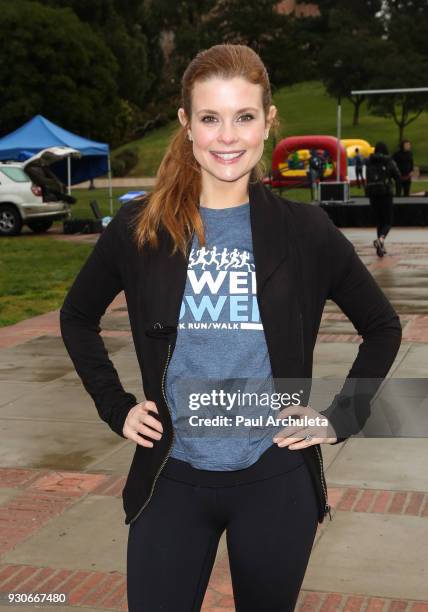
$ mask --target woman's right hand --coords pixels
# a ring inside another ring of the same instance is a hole
[[[155,402],[149,400],[145,400],[131,408],[126,418],[123,428],[123,432],[124,436],[142,446],[149,447],[153,447],[153,442],[147,440],[139,434],[158,440],[162,437],[163,429],[161,422],[155,417],[149,414],[149,410],[158,414],[158,411]]]

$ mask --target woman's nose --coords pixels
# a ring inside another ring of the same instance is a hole
[[[219,140],[227,144],[230,143],[234,142],[236,139],[236,134],[235,129],[231,126],[223,125],[220,131],[219,136]]]

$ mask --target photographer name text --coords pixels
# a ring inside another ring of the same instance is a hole
[[[202,426],[223,427],[231,427],[236,426],[253,427],[276,426],[285,427],[289,426],[306,428],[307,427],[328,427],[328,419],[321,417],[309,417],[305,416],[300,418],[290,417],[279,418],[271,415],[267,416],[260,415],[256,417],[245,417],[241,415],[237,415],[233,417],[218,415],[214,417],[199,417],[195,415],[188,418],[189,426],[196,427]]]

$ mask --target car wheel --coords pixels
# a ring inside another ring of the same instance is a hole
[[[20,215],[17,209],[13,205],[9,204],[0,205],[0,236],[8,236],[17,235],[21,232],[22,224],[22,220]]]
[[[31,221],[28,221],[27,224],[28,226],[33,232],[38,233],[46,232],[53,225],[53,221],[51,220],[35,220]]]

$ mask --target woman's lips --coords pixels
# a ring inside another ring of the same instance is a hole
[[[245,152],[246,151],[242,151],[238,154],[234,154],[235,156],[229,159],[224,157],[216,152],[210,151],[211,155],[215,158],[214,159],[220,163],[227,165],[235,163],[242,157]]]

